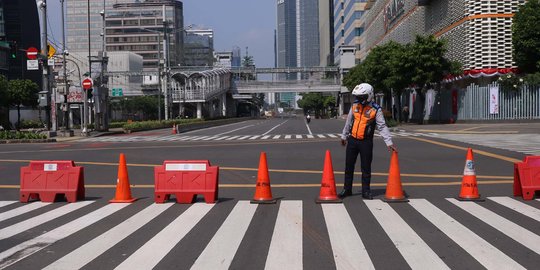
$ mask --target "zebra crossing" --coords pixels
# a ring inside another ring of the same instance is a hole
[[[486,202],[463,202],[450,198],[434,200],[412,198],[408,204],[389,204],[376,200],[355,203],[314,205],[311,201],[283,200],[275,205],[258,205],[242,200],[231,201],[214,204],[196,203],[192,205],[182,205],[173,203],[155,204],[144,200],[136,202],[137,211],[130,211],[129,204],[105,204],[99,201],[84,201],[67,204],[54,204],[37,202],[26,204],[0,200],[0,268],[22,269],[21,264],[35,261],[47,263],[36,268],[53,269],[79,269],[87,266],[108,252],[120,254],[109,268],[118,269],[153,269],[165,259],[173,257],[176,265],[192,269],[229,269],[234,264],[241,265],[247,258],[236,255],[240,249],[255,245],[249,241],[261,241],[247,236],[249,231],[271,230],[271,236],[266,239],[269,243],[256,243],[265,247],[264,261],[264,269],[304,269],[311,258],[306,257],[310,250],[327,248],[332,251],[327,263],[337,269],[367,269],[384,268],[385,258],[375,256],[376,252],[400,254],[404,262],[412,269],[448,269],[456,267],[455,260],[465,259],[450,256],[426,238],[426,231],[437,236],[441,246],[455,246],[469,259],[488,269],[526,269],[540,261],[540,201],[523,202],[509,197],[488,197]],[[193,234],[210,236],[196,242],[203,242],[203,247],[191,261],[179,254],[170,254],[180,246],[192,246],[184,240]],[[313,234],[312,224],[307,224],[308,207],[322,217],[320,223],[326,232],[317,239],[319,245],[309,245],[305,237]],[[56,252],[62,244],[77,243],[76,238],[99,226],[107,228],[91,239],[69,249],[68,253]],[[361,230],[368,230],[378,238],[388,239],[391,244],[378,246],[375,252]],[[510,248],[522,250],[527,256],[517,257],[498,241],[505,238],[511,239]],[[127,251],[119,250],[118,243],[129,241],[134,248]],[[274,208],[278,215],[271,218],[258,212]],[[132,237],[146,229],[153,233],[145,238]],[[66,222],[48,230],[41,229],[48,224],[57,223],[59,219]],[[517,214],[527,221],[520,225],[510,219]],[[177,213],[165,223],[155,221],[172,213]],[[494,229],[495,238],[482,235],[489,228]],[[360,222],[374,224],[369,228],[358,228]],[[415,213],[421,217],[412,222],[407,217]],[[216,218],[216,213],[223,213],[224,219]],[[36,211],[36,215],[23,220],[20,216],[27,217]],[[466,226],[475,221],[482,226]],[[258,218],[264,218],[265,222],[254,222]],[[212,228],[203,224],[217,224]],[[179,208],[186,208],[181,211],[171,211]]]
[[[518,152],[528,155],[540,155],[540,137],[536,134],[459,134],[448,134],[426,133],[424,136],[468,143],[471,144],[483,146],[500,149]]]
[[[171,135],[135,136],[116,136],[94,137],[78,140],[82,142],[166,142],[196,141],[200,142],[209,141],[260,141],[289,140],[299,140],[322,139],[337,139],[341,137],[341,134],[337,133],[326,133],[324,134],[287,134],[265,135],[223,135],[219,136],[215,135],[181,135],[175,134]],[[411,137],[422,136],[422,133],[400,132],[393,132],[392,135],[402,137]],[[380,137],[379,133],[374,136]]]

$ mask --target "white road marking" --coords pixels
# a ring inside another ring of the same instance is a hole
[[[280,126],[289,121],[290,120],[287,120],[275,126],[266,132],[261,135],[266,135],[272,131],[273,130]]]
[[[361,266],[365,269],[375,269],[373,264],[348,212],[343,204],[321,204],[329,236],[337,270],[357,269]]]
[[[530,249],[538,254],[540,254],[540,237],[528,230],[516,224],[473,202],[467,201],[462,202],[452,198],[447,198],[447,200],[464,210],[468,212],[477,218],[515,240],[519,243]]]
[[[3,207],[17,202],[18,201],[0,201],[0,207]]]
[[[275,270],[288,269],[303,269],[303,264],[302,225],[302,201],[281,201],[277,218],[272,237],[269,250],[266,261],[265,269]]]
[[[467,252],[482,265],[488,269],[526,269],[519,264],[466,227],[450,216],[430,203],[425,199],[410,199],[409,204],[446,235]]]
[[[40,208],[51,204],[52,203],[36,202],[32,202],[8,211],[4,212],[0,214],[0,221],[3,221],[19,215],[24,214],[26,213]]]
[[[5,239],[25,231],[32,228],[40,225],[64,215],[81,208],[94,202],[95,201],[82,201],[80,202],[70,203],[58,208],[33,217],[7,227],[0,230],[0,240]]]
[[[6,267],[21,260],[42,249],[83,229],[122,209],[131,204],[108,204],[108,205],[70,222],[44,234],[15,246],[0,253],[0,268]]]
[[[488,199],[492,200],[519,213],[529,217],[536,220],[536,221],[540,221],[540,209],[536,208],[520,202],[514,199],[507,197],[488,197]]]
[[[251,221],[257,207],[257,204],[252,204],[248,201],[239,201],[233,209],[217,232],[195,262],[191,269],[200,269],[204,270],[209,269],[228,269]]]
[[[185,211],[156,235],[142,246],[129,257],[119,265],[116,269],[124,269],[128,270],[137,269],[152,269],[170,252],[172,248],[186,236],[197,224],[212,208],[215,204],[196,203]]]
[[[412,269],[450,269],[440,258],[416,233],[396,212],[389,204],[378,200],[374,200],[370,201],[364,201],[364,202],[402,255]]]
[[[157,216],[173,205],[172,203],[167,203],[165,204],[152,204],[111,229],[95,238],[56,261],[44,268],[52,270],[59,269],[77,269],[81,268],[112,247],[127,237]]]

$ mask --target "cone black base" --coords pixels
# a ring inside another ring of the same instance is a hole
[[[406,198],[399,199],[401,198],[394,199],[390,199],[384,198],[381,200],[388,203],[392,203],[396,202],[395,203],[404,202],[408,202],[410,201]]]
[[[322,203],[342,203],[343,201],[344,200],[337,198],[339,199],[331,199],[329,200],[321,199],[318,198],[314,201],[319,204]]]
[[[456,199],[460,201],[473,201],[482,202],[486,200],[480,197],[478,198],[467,198],[457,197]]]
[[[275,204],[277,201],[277,199],[271,199],[269,200],[251,200],[250,203],[253,204]]]

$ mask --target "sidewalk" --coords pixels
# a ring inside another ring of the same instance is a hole
[[[399,131],[415,132],[420,133],[440,133],[463,134],[540,134],[540,121],[536,122],[524,123],[469,123],[445,124],[427,124],[403,123],[393,128]]]
[[[53,137],[52,139],[54,139],[58,142],[62,142],[73,141],[82,139],[90,137],[96,137],[109,135],[114,134],[123,134],[124,132],[122,128],[113,128],[108,131],[103,132],[99,131],[89,131],[86,136],[83,135],[81,129],[73,129],[74,134],[75,135],[70,137],[68,136],[61,136],[61,135],[61,130],[56,133],[60,136]]]

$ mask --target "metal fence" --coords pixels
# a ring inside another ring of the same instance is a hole
[[[512,91],[501,89],[497,83],[493,83],[485,86],[479,86],[474,84],[469,86],[465,89],[460,90],[458,94],[458,120],[504,120],[521,119],[525,120],[534,119],[540,119],[540,87],[536,87],[524,85],[520,91]],[[490,87],[498,87],[498,113],[492,113],[490,110]]]

